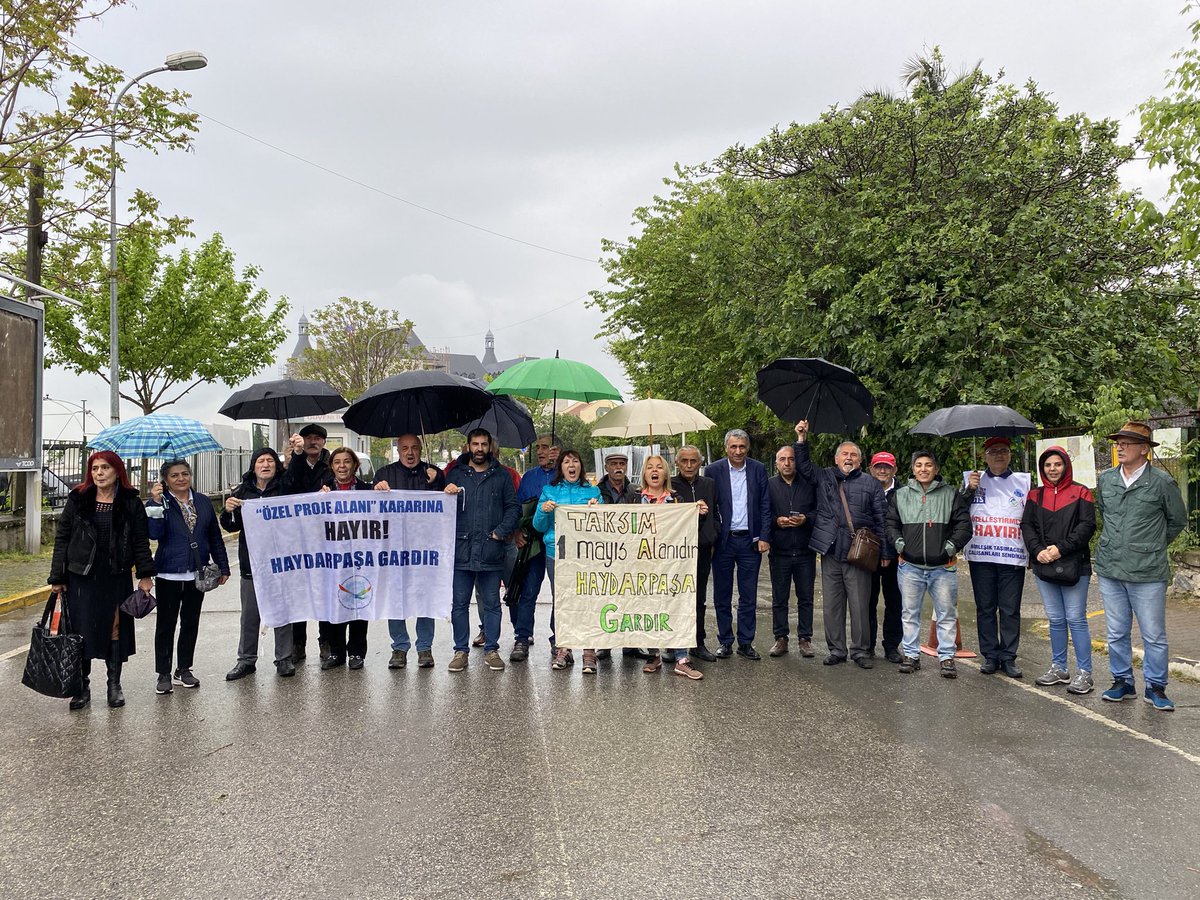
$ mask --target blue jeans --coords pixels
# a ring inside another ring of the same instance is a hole
[[[1074,646],[1077,669],[1092,673],[1091,642],[1087,618],[1087,597],[1090,575],[1083,575],[1075,585],[1067,586],[1045,581],[1035,576],[1035,582],[1040,594],[1049,621],[1052,652],[1052,665],[1065,671],[1067,666],[1068,632]]]
[[[502,573],[502,581],[504,585],[508,584],[515,566],[518,550],[514,540],[506,544],[504,567]],[[518,617],[518,610],[519,604],[515,604],[508,608],[510,620],[515,629]],[[480,619],[479,630],[483,632],[483,623]],[[477,607],[479,598],[477,593]]]
[[[478,587],[485,641],[484,646],[485,654],[497,650],[499,645],[500,611],[499,588],[502,570],[476,571],[455,569],[454,574],[451,618],[455,652],[469,652],[470,638],[470,603],[473,591]]]
[[[546,572],[546,555],[544,551],[528,561],[527,573],[517,605],[511,611],[511,619],[515,634],[514,639],[531,645],[533,639],[536,603]]]
[[[761,555],[748,535],[730,535],[714,549],[712,565],[713,602],[718,628],[718,640],[721,645],[731,645],[734,639],[732,602],[735,564],[737,572],[738,597],[737,616],[737,641],[740,646],[753,643],[756,631],[756,610],[758,577],[761,564]]]
[[[934,616],[937,622],[938,654],[940,660],[953,659],[956,651],[958,577],[956,569],[943,567],[928,569],[909,563],[899,563],[897,574],[902,597],[902,611],[903,633],[901,651],[905,657],[914,658],[919,657],[921,616],[926,591],[931,596]]]
[[[388,628],[393,650],[406,652],[412,647],[405,619],[388,619]],[[431,650],[435,631],[435,619],[427,617],[416,617],[416,648],[418,652]]]
[[[1097,575],[1105,612],[1110,670],[1113,678],[1133,682],[1131,629],[1134,615],[1142,637],[1144,653],[1143,671],[1147,685],[1165,688],[1168,680],[1168,646],[1165,627],[1166,582],[1139,583],[1113,579]]]

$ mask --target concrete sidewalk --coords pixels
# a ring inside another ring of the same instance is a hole
[[[1200,681],[1200,601],[1169,595],[1166,607],[1166,627],[1169,647],[1171,676]],[[1089,628],[1094,651],[1107,654],[1105,615],[1096,578],[1093,574],[1088,593],[1088,612]],[[1022,607],[1022,619],[1031,620],[1031,630],[1043,637],[1049,638],[1049,625],[1034,578],[1031,574],[1026,576]],[[969,575],[964,565],[960,571],[960,606],[972,597]],[[1143,655],[1140,635],[1135,622],[1133,633],[1133,652],[1135,663],[1140,666]]]

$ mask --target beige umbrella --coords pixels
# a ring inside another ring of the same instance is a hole
[[[664,435],[685,434],[690,431],[702,431],[711,428],[716,424],[696,409],[684,403],[655,398],[627,402],[614,408],[597,421],[592,430],[593,436],[623,438],[648,435],[653,440],[655,434]]]

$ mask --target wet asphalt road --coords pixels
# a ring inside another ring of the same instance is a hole
[[[616,659],[595,677],[550,670],[544,640],[548,606],[539,607],[539,648],[529,661],[492,674],[474,651],[466,673],[449,674],[450,625],[439,622],[433,670],[388,671],[386,627],[373,622],[366,668],[320,672],[314,652],[291,680],[276,677],[269,663],[240,683],[223,682],[236,643],[237,601],[234,584],[208,595],[197,655],[201,689],[154,695],[152,618],[138,624],[139,653],[125,669],[126,708],[107,709],[100,684],[92,707],[78,714],[19,685],[23,655],[0,661],[0,747],[3,751],[0,829],[4,897],[702,897],[1200,897],[1200,685],[1172,683],[1176,714],[1157,713],[1140,701],[1117,705],[1035,688],[1031,679],[1049,663],[1048,643],[1027,631],[1022,644],[1025,681],[983,676],[963,663],[957,681],[943,680],[928,666],[908,677],[880,659],[871,672],[798,658],[769,659],[770,624],[765,577],[759,616],[761,663],[735,659],[705,665],[704,682],[640,673],[640,662]],[[34,609],[0,618],[0,654],[26,644]],[[973,635],[972,604],[961,603],[964,636]],[[1108,686],[1103,655],[1096,659],[1098,689]]]

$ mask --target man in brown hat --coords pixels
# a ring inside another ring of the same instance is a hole
[[[1174,704],[1165,694],[1168,671],[1168,646],[1165,628],[1165,605],[1169,566],[1166,548],[1186,525],[1187,515],[1178,484],[1165,471],[1151,467],[1149,453],[1155,445],[1149,424],[1132,420],[1107,438],[1116,444],[1119,465],[1100,474],[1094,499],[1104,525],[1094,562],[1105,613],[1110,670],[1114,680],[1112,687],[1103,693],[1102,699],[1115,702],[1136,695],[1132,664],[1131,627],[1135,616],[1142,638],[1144,654],[1145,701],[1161,711],[1174,711]]]

